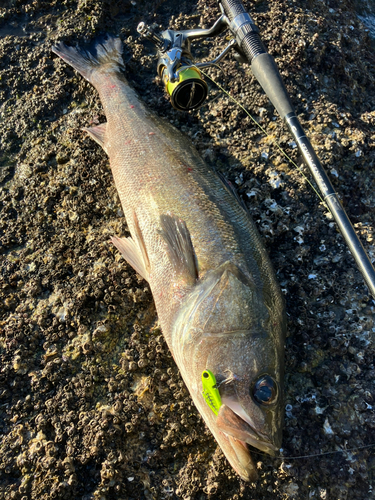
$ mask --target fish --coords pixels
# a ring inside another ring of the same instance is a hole
[[[283,381],[284,377],[285,305],[275,274],[265,248],[246,207],[242,205],[229,184],[204,162],[188,137],[148,109],[124,77],[123,42],[116,36],[107,34],[96,39],[88,46],[71,46],[59,41],[52,51],[70,65],[95,87],[99,94],[107,122],[84,130],[102,147],[109,157],[113,176],[131,237],[114,236],[110,239],[129,264],[149,283],[155,303],[159,322],[166,341],[194,403],[234,470],[244,481],[256,481],[257,467],[247,445],[273,456],[281,447],[284,408]],[[202,372],[209,369],[215,378],[221,401],[216,415],[202,395]]]

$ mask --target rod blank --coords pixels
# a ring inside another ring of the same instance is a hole
[[[339,200],[338,196],[316,154],[297,117],[276,64],[272,56],[268,54],[261,40],[257,29],[252,21],[248,21],[248,26],[236,22],[236,16],[242,16],[246,12],[241,0],[222,0],[222,5],[230,23],[230,28],[237,39],[242,50],[251,64],[253,73],[280,115],[286,122],[321,193],[338,226],[340,231],[362,274],[371,294],[375,300],[375,270],[346,213]],[[236,33],[236,26],[239,26],[240,33]]]

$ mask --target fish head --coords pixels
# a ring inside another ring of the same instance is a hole
[[[263,452],[273,455],[281,447],[284,403],[283,396],[284,357],[285,322],[283,302],[280,295],[261,288],[251,276],[247,276],[236,266],[228,262],[213,272],[193,292],[181,309],[173,338],[173,354],[196,405],[234,469],[246,480],[253,480],[257,474],[246,444],[250,445]],[[205,402],[202,393],[201,375],[204,370],[210,370],[215,376],[222,403],[216,416]]]

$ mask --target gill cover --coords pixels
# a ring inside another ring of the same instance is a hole
[[[187,348],[191,348],[191,343],[204,337],[226,337],[232,333],[239,335],[245,335],[250,331],[262,329],[262,323],[268,320],[269,316],[266,306],[257,292],[255,284],[251,277],[247,277],[237,266],[228,261],[221,265],[218,269],[208,272],[202,281],[197,283],[183,304],[178,314],[174,327],[175,333],[172,338],[172,346],[175,357]]]

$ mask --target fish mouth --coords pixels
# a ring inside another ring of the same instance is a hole
[[[231,464],[234,469],[244,481],[255,482],[258,477],[257,468],[250,454],[246,443],[239,441],[230,435],[226,435],[228,442],[229,448],[227,448],[226,453],[227,458]]]
[[[237,415],[236,408],[232,409],[226,404],[222,404],[220,408],[216,421],[216,425],[220,431],[240,442],[245,446],[246,443],[270,455],[275,456],[275,453],[280,449],[273,444],[268,436],[255,430],[249,423],[249,418],[247,415],[246,422],[243,417],[247,414],[243,414]]]

